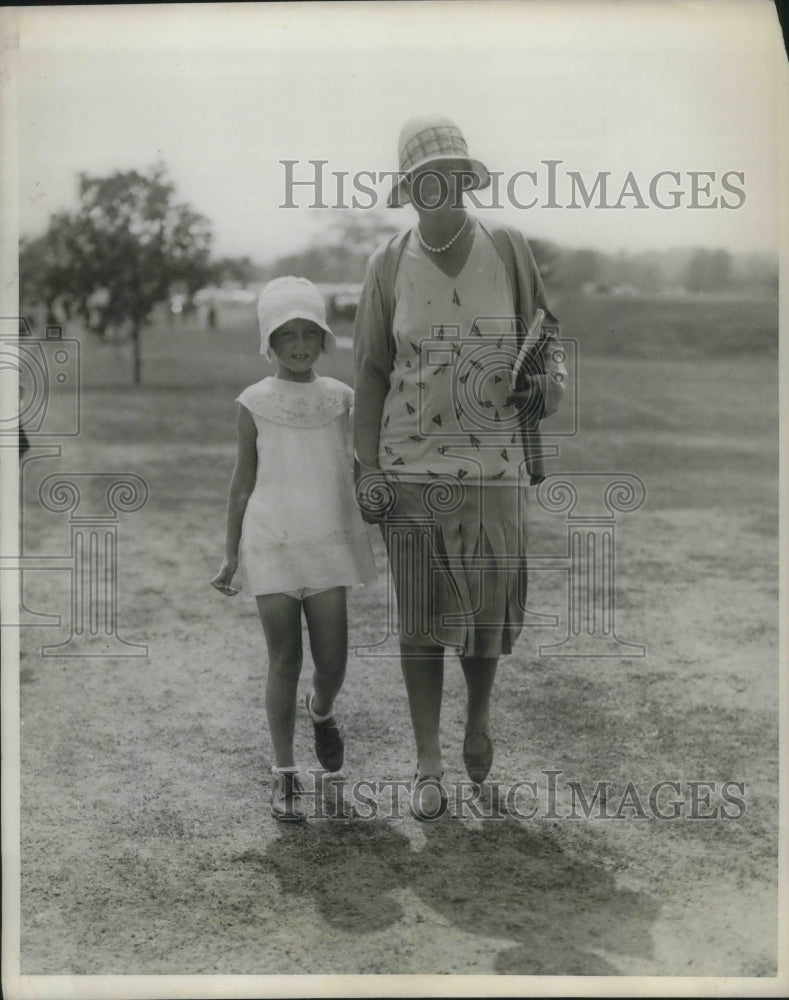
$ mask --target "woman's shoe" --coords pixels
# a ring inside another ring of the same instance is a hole
[[[303,800],[304,789],[295,768],[289,769],[275,767],[271,769],[274,774],[274,779],[271,798],[271,814],[277,820],[283,822],[302,822],[306,819]]]
[[[469,738],[465,737],[463,747],[463,760],[469,778],[477,784],[481,784],[487,778],[492,765],[494,752],[492,742],[486,733],[482,733],[486,742],[483,750],[478,752],[471,752],[468,748]]]
[[[329,772],[336,772],[342,768],[344,760],[344,740],[342,730],[331,714],[323,718],[314,716],[312,708],[313,692],[309,691],[306,696],[306,706],[311,720],[313,724],[316,755],[322,767]]]
[[[426,822],[434,821],[440,818],[446,813],[448,805],[448,799],[446,791],[441,782],[441,777],[427,776],[420,778],[417,771],[414,777],[415,782],[410,799],[411,812],[415,819]]]

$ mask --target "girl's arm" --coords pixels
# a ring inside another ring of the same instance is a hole
[[[353,463],[355,461],[354,442],[355,431],[354,430],[354,416],[355,406],[352,404],[347,413],[346,422],[346,448],[349,460]]]
[[[211,582],[214,587],[230,597],[238,592],[229,586],[238,566],[238,551],[244,515],[249,498],[254,488],[257,469],[257,428],[251,415],[245,406],[239,403],[237,423],[237,457],[231,480],[227,510],[227,521],[225,557],[219,572]]]

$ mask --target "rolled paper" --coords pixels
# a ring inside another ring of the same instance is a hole
[[[535,343],[537,335],[540,329],[546,313],[541,309],[537,309],[525,337],[511,374],[511,380],[510,391],[514,393],[516,386],[517,376],[523,366],[526,356]]]

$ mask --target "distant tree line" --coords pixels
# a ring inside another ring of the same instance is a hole
[[[571,292],[587,288],[627,288],[646,294],[681,289],[692,292],[746,291],[771,294],[778,291],[778,260],[766,254],[731,253],[725,249],[681,248],[668,250],[610,254],[594,249],[569,249],[544,239],[530,238],[530,244],[544,280],[549,287]],[[287,273],[300,274],[316,282],[362,282],[368,257],[382,241],[407,223],[392,213],[328,211],[325,227],[306,249],[281,257],[265,268],[262,277],[268,278]]]
[[[778,288],[778,260],[768,254],[748,253],[733,254],[724,249],[679,248],[663,251],[648,251],[632,254],[607,254],[597,250],[587,249],[570,250],[553,247],[552,268],[548,280],[554,285],[571,291],[589,286],[603,288],[630,288],[645,294],[680,289],[690,292],[746,291],[756,293],[775,294]]]
[[[101,178],[82,173],[78,176],[78,208],[53,214],[44,235],[20,242],[20,299],[24,308],[43,303],[50,324],[77,316],[101,339],[130,341],[133,346],[133,379],[138,385],[141,377],[141,332],[156,307],[177,293],[189,304],[198,290],[207,286],[254,288],[275,276],[290,273],[304,276],[318,283],[361,283],[370,254],[381,242],[407,224],[407,220],[392,212],[329,210],[319,219],[319,230],[309,246],[262,266],[248,256],[211,258],[212,232],[209,219],[175,197],[175,187],[161,162],[146,171],[125,170]],[[770,256],[701,249],[608,254],[592,249],[566,249],[544,239],[531,239],[531,247],[548,287],[567,291],[623,288],[651,294],[681,287],[691,292],[742,290],[776,293],[778,285],[778,261]]]

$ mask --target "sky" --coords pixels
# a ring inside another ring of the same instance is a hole
[[[75,206],[77,172],[100,174],[165,161],[180,197],[213,220],[216,254],[243,255],[265,262],[305,245],[326,222],[327,213],[312,208],[309,188],[296,188],[288,209],[284,160],[295,160],[296,179],[314,176],[309,160],[324,160],[324,198],[331,206],[339,199],[334,172],[348,171],[348,198],[356,172],[397,170],[397,135],[407,118],[439,111],[460,124],[473,154],[502,176],[498,208],[481,208],[480,215],[519,226],[529,235],[612,252],[700,245],[740,251],[778,251],[779,103],[785,61],[773,5],[765,0],[598,4],[583,0],[528,0],[522,3],[252,4],[16,8],[2,10],[4,42],[16,53],[16,123],[19,231],[32,236],[44,231],[52,211]],[[608,207],[584,206],[578,192],[571,208],[573,176],[589,190],[605,172]],[[412,209],[387,210],[398,226],[412,223]],[[556,195],[551,202],[547,161],[555,161]],[[374,191],[382,211],[389,185],[383,178]]]

